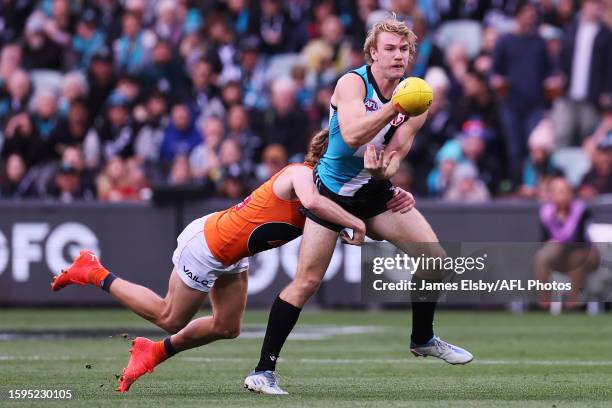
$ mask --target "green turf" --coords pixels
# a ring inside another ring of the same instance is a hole
[[[278,406],[339,407],[381,406],[470,407],[612,407],[612,327],[610,315],[588,316],[581,314],[548,315],[535,313],[518,316],[505,313],[468,312],[439,312],[436,330],[441,337],[466,347],[477,356],[471,365],[454,367],[437,360],[413,358],[407,351],[410,318],[408,313],[392,312],[305,312],[300,319],[300,326],[370,326],[376,330],[363,334],[337,335],[325,340],[290,340],[286,345],[279,368],[282,384],[291,395],[282,397],[260,396],[241,389],[243,377],[253,368],[262,339],[239,339],[221,342],[183,353],[158,367],[155,373],[141,378],[125,396],[115,392],[116,376],[128,360],[129,341],[119,335],[104,339],[55,341],[31,340],[0,342],[0,402],[0,406],[30,406],[33,402],[8,401],[6,393],[7,389],[70,389],[75,397],[69,401],[40,401],[40,406],[135,407],[274,407]],[[151,327],[146,323],[124,311],[0,310],[0,332],[9,329]],[[261,312],[248,312],[244,323],[250,328],[265,323],[266,315]]]

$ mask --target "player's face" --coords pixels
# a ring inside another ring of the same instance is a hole
[[[390,79],[399,79],[403,76],[407,68],[410,54],[408,41],[397,34],[386,32],[381,32],[378,37],[376,49],[372,50],[373,63],[378,64]]]

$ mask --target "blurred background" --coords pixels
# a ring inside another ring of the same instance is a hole
[[[95,247],[115,273],[164,291],[176,234],[192,219],[235,203],[288,163],[302,161],[310,136],[327,125],[330,99],[337,78],[364,63],[363,42],[368,28],[393,12],[418,35],[418,51],[406,75],[423,77],[435,91],[428,119],[393,182],[417,196],[417,206],[428,217],[442,241],[545,241],[550,239],[612,241],[612,0],[379,0],[224,0],[91,0],[0,0],[0,303],[109,302],[102,294],[76,291],[60,297],[48,294],[47,281],[84,246]],[[294,273],[298,242],[254,258],[250,291],[254,304],[267,304]],[[322,305],[359,305],[359,264],[351,261],[356,249],[339,247],[318,299]],[[570,229],[571,234],[556,238],[553,220],[546,215],[545,205],[553,205],[561,223]],[[585,222],[566,224],[571,213]],[[577,202],[586,204],[578,215],[572,212]],[[604,275],[595,286],[612,282]]]

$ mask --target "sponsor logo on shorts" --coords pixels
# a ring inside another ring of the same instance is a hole
[[[206,287],[211,288],[213,285],[214,281],[204,280],[200,280],[200,278],[192,273],[189,269],[186,268],[186,266],[183,266],[184,273],[192,280],[197,283],[198,283]]]
[[[377,111],[379,108],[378,104],[375,100],[371,99],[366,99],[364,103],[367,111]]]

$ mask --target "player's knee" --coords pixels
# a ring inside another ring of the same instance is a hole
[[[238,337],[240,334],[240,323],[219,323],[215,322],[213,326],[213,330],[216,336],[221,339],[232,339]]]
[[[164,311],[155,322],[157,326],[158,326],[168,333],[170,334],[174,334],[178,332],[185,327],[189,320],[181,319],[171,314],[169,310],[168,311],[164,310]]]
[[[308,298],[314,294],[319,287],[321,282],[319,279],[308,277],[310,278],[301,279],[296,282],[296,287],[300,294],[305,297]]]

